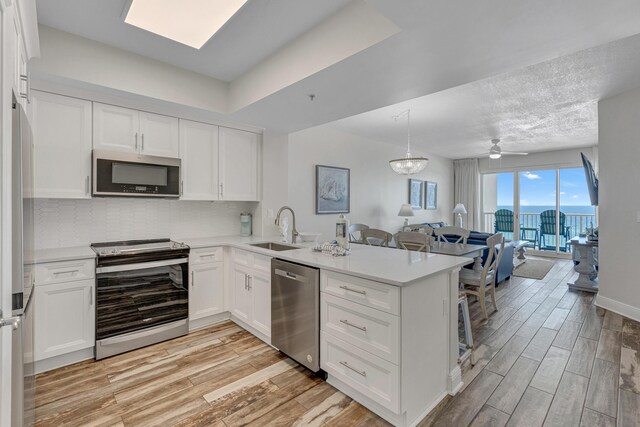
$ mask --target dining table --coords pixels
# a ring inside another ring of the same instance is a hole
[[[480,272],[483,268],[482,263],[483,252],[489,247],[487,245],[465,244],[461,243],[445,242],[435,241],[430,247],[430,252],[438,254],[454,256],[464,256],[473,258],[474,262],[473,269]]]

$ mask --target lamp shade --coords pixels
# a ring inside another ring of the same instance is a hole
[[[398,216],[403,217],[407,217],[414,216],[414,214],[413,209],[412,209],[410,204],[402,204],[398,214]]]
[[[458,203],[455,207],[453,211],[454,214],[467,214],[467,211],[463,203]]]

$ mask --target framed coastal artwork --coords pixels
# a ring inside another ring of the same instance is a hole
[[[409,194],[408,192],[409,203],[413,209],[422,209],[423,205],[423,186],[424,182],[421,180],[409,179]]]
[[[316,214],[325,214],[350,213],[350,169],[344,168],[320,165],[316,165]]]
[[[427,180],[425,188],[425,209],[431,210],[433,209],[437,209],[437,183],[428,181]]]

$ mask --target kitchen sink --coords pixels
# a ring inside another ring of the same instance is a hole
[[[250,246],[252,246],[275,251],[283,251],[299,249],[298,247],[283,244],[272,242],[266,242],[264,243],[258,243],[250,244]]]

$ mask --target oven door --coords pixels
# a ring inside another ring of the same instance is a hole
[[[182,320],[187,324],[188,314],[188,258],[177,258],[129,264],[97,267],[96,272],[96,340],[102,340]]]

